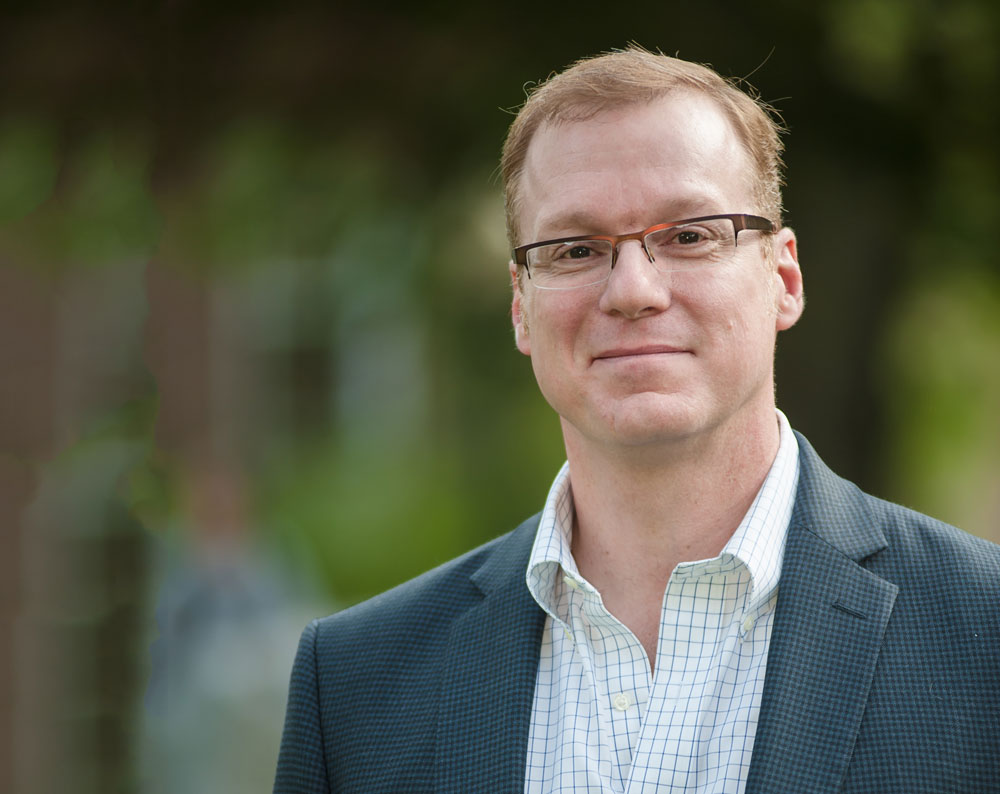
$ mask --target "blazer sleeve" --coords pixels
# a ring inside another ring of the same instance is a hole
[[[286,714],[273,792],[279,794],[326,794],[330,791],[325,759],[320,714],[316,645],[319,622],[314,620],[304,631],[301,637],[291,676]]]

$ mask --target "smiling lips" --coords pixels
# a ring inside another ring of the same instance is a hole
[[[594,356],[594,360],[611,360],[631,358],[651,355],[685,353],[689,353],[689,350],[678,348],[668,345],[648,345],[644,346],[609,349]]]

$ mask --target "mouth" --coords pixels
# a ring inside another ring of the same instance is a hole
[[[645,346],[615,348],[603,351],[594,356],[594,361],[609,361],[622,360],[647,356],[665,355],[690,353],[690,350],[667,345],[643,345]]]

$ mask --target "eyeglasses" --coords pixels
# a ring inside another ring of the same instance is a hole
[[[616,262],[620,243],[632,240],[639,241],[647,258],[658,271],[665,272],[698,269],[713,266],[731,259],[734,255],[739,232],[750,229],[772,234],[778,230],[776,224],[763,217],[745,214],[725,214],[707,216],[657,224],[639,232],[615,236],[568,237],[532,243],[512,249],[514,262],[524,266],[533,286],[542,289],[572,289],[599,284],[609,279]]]

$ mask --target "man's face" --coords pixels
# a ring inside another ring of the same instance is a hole
[[[774,264],[766,262],[759,232],[741,231],[733,260],[694,271],[660,273],[651,266],[635,240],[623,243],[608,282],[571,290],[541,290],[510,267],[514,283],[513,314],[518,348],[530,357],[542,393],[561,417],[567,444],[585,441],[618,448],[651,445],[692,438],[722,428],[739,429],[768,412],[773,418],[773,354],[776,332],[792,326],[802,311],[801,279],[792,231],[785,229],[763,241],[773,249]],[[520,188],[522,242],[592,234],[623,234],[668,221],[713,214],[758,212],[752,200],[750,162],[726,118],[710,99],[684,91],[650,103],[602,112],[591,119],[543,126],[530,143]]]

